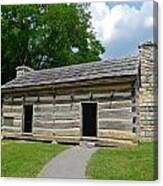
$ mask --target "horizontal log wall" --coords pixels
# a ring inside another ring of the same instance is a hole
[[[128,132],[130,131],[119,130],[109,129],[100,129],[99,132],[99,136],[102,138],[108,138],[117,139],[128,140],[132,140],[135,136],[132,131]]]
[[[47,128],[53,128],[54,122],[54,114],[53,107],[53,102],[51,101],[52,103],[42,103],[41,101],[38,102],[40,103],[35,103],[33,107],[33,125],[34,129],[36,127],[41,127],[46,129]],[[42,99],[42,101],[44,102],[44,99]],[[49,97],[50,99],[52,98],[50,97]],[[41,100],[41,99],[38,99],[40,100]]]
[[[58,100],[56,100],[55,109],[55,128],[58,129],[67,129],[80,128],[80,103],[78,103],[71,101],[68,103],[67,104],[58,102]],[[64,98],[67,100],[68,96]],[[61,101],[63,101],[64,99]],[[70,99],[70,96],[69,97]]]
[[[97,121],[97,126],[98,130],[97,137],[103,138],[107,138],[128,139],[132,139],[134,135],[132,132],[133,124],[133,117],[135,117],[135,113],[132,112],[132,107],[136,105],[132,101],[132,87],[131,83],[121,84],[116,84],[111,84],[103,86],[102,85],[84,88],[77,88],[69,90],[70,89],[62,90],[49,90],[49,92],[39,92],[39,94],[33,95],[24,94],[24,95],[19,97],[16,95],[11,99],[6,99],[4,102],[5,105],[3,109],[5,115],[14,117],[15,127],[19,127],[21,132],[23,113],[23,104],[33,104],[33,127],[32,132],[34,136],[41,136],[45,138],[52,138],[66,136],[76,136],[81,137],[81,126],[82,122],[81,111],[81,102],[98,102]],[[10,107],[9,102],[14,106]]]
[[[15,132],[21,132],[22,120],[22,105],[17,105],[11,104],[11,98],[10,100],[10,104],[3,104],[2,109],[2,128],[4,131]],[[9,103],[8,101],[7,99],[7,103]]]
[[[134,135],[132,132],[133,125],[132,120],[133,117],[132,108],[133,105],[131,97],[131,93],[130,91],[125,93],[117,93],[113,96],[118,96],[122,95],[124,97],[119,100],[118,98],[114,97],[111,102],[111,99],[106,101],[100,101],[98,104],[98,126],[99,128],[98,133],[98,137],[105,138],[124,139],[133,139]]]
[[[73,103],[71,100],[71,96],[69,95],[56,95],[54,96],[39,96],[38,103],[35,103],[34,108],[34,134],[36,135],[40,134],[45,135],[62,136],[60,135],[66,136],[71,134],[72,136],[78,134],[79,136],[80,124],[80,116],[79,103]],[[77,128],[78,128],[78,132],[77,133],[73,130]]]

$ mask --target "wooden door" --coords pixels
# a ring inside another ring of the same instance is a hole
[[[25,105],[24,108],[24,133],[31,133],[32,131],[32,126],[33,112],[33,106],[31,105]]]
[[[82,132],[83,136],[96,136],[97,130],[97,104],[95,103],[83,103],[82,106]]]

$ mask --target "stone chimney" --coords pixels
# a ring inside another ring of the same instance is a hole
[[[22,65],[24,66],[18,66],[16,69],[17,72],[16,77],[18,77],[22,76],[27,73],[30,72],[35,71],[31,68],[29,67]]]
[[[140,77],[139,102],[139,106],[140,122],[139,120],[140,128],[140,136],[144,139],[152,140],[156,138],[157,138],[157,127],[158,123],[157,114],[157,100],[158,84],[157,80],[158,72],[158,64],[157,59],[158,55],[157,54],[158,50],[157,49],[157,45],[149,41],[148,42],[140,44],[139,47],[139,51],[140,73]]]

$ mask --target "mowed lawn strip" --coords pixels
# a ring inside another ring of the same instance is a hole
[[[4,177],[36,177],[43,167],[51,158],[55,156],[62,151],[68,148],[68,146],[60,145],[56,144],[54,145],[45,143],[41,143],[35,142],[33,143],[10,140],[3,140],[2,143],[2,156],[1,171],[1,175]]]
[[[150,142],[146,143],[140,144],[139,145],[135,147],[115,148],[103,148],[99,149],[95,154],[94,153],[88,163],[86,173],[87,178],[100,179],[121,180],[153,180],[157,179],[157,156],[156,152],[157,144],[155,143]]]

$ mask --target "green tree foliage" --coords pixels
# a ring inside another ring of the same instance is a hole
[[[99,40],[96,39],[91,23],[91,15],[89,11],[89,4],[56,4],[54,5],[14,5],[2,6],[1,10],[2,46],[2,84],[10,80],[15,77],[15,68],[20,65],[26,65],[36,69],[48,68],[80,63],[95,61],[100,60],[100,55],[105,51]]]

